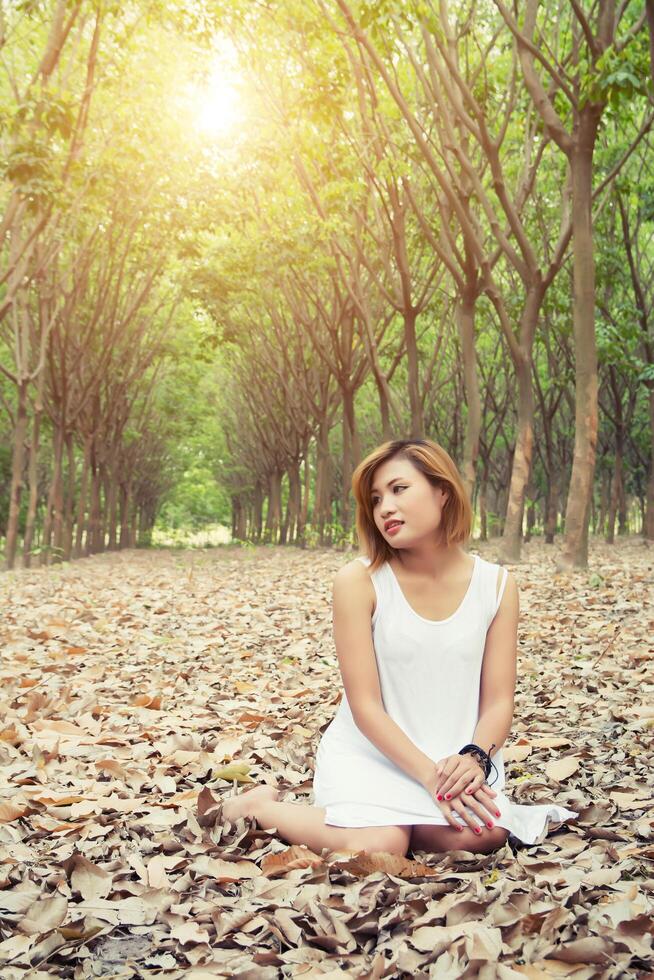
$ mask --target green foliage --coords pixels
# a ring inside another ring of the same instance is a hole
[[[597,59],[592,67],[582,78],[581,93],[582,104],[587,101],[598,103],[607,101],[614,110],[638,97],[645,95],[651,86],[650,61],[646,33],[642,30],[633,43],[619,50],[614,45],[610,47]]]
[[[158,518],[158,526],[175,529],[182,528],[196,529],[208,524],[218,523],[229,524],[231,519],[229,499],[224,489],[218,486],[212,465],[199,462],[193,447],[189,445],[185,454],[190,456],[192,465],[187,469],[182,471],[174,486],[168,494],[161,507]]]

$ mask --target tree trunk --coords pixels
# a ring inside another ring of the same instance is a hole
[[[644,535],[649,540],[654,540],[654,384],[650,387],[649,394],[650,451],[650,465],[647,489],[647,504],[644,528]]]
[[[138,527],[138,509],[133,499],[132,498],[131,506],[132,510],[131,511],[129,537],[129,546],[132,550],[137,547]]]
[[[241,508],[241,503],[239,497],[233,493],[230,498],[231,508],[231,535],[234,540],[236,536],[236,529],[238,517],[238,513]]]
[[[85,528],[87,527],[86,514],[86,502],[91,464],[91,439],[87,437],[84,442],[82,469],[80,480],[80,487],[77,511],[76,533],[75,538],[75,544],[73,553],[74,557],[79,557],[83,554],[84,534]],[[89,542],[87,530],[87,537],[85,545],[85,553],[88,553]]]
[[[616,516],[620,503],[624,496],[623,491],[623,457],[624,447],[622,427],[618,426],[616,433],[615,446],[615,454],[614,467],[611,492],[608,510],[608,518],[606,532],[606,541],[610,544],[614,544],[615,526]]]
[[[57,561],[61,561],[63,554],[64,532],[64,464],[65,434],[63,429],[58,435],[58,445],[55,439],[55,463],[57,470],[57,480],[54,484],[53,511],[53,558]]]
[[[380,380],[378,373],[373,366],[373,372],[378,391],[382,437],[382,442],[391,441],[393,437],[392,428],[390,418],[390,408],[388,398],[384,384]]]
[[[107,540],[109,521],[109,511],[110,475],[104,462],[100,468],[100,480],[101,496],[99,536],[99,543],[98,552],[104,552],[107,547]],[[151,526],[149,530],[151,533]]]
[[[557,525],[559,488],[557,475],[554,467],[552,466],[549,475],[545,515],[545,544],[554,544]]]
[[[624,479],[622,479],[620,495],[618,501],[618,508],[617,512],[618,522],[618,534],[621,536],[627,535],[629,530],[628,521],[628,512],[627,497]],[[624,458],[623,460],[623,473],[624,471]]]
[[[531,355],[524,352],[520,364],[516,364],[516,375],[518,386],[518,400],[517,437],[513,460],[502,546],[502,556],[505,561],[519,561],[521,552],[522,532],[525,492],[530,477],[533,445],[533,424],[534,404],[532,382]]]
[[[611,475],[608,469],[604,466],[602,466],[600,477],[600,493],[599,512],[597,522],[595,529],[595,533],[600,534],[604,533],[607,525],[607,518],[611,493]]]
[[[404,312],[404,330],[407,359],[407,381],[411,416],[410,431],[410,438],[422,438],[424,434],[424,425],[423,412],[420,394],[420,382],[418,352],[416,336],[416,322],[417,314],[414,308]]]
[[[239,495],[234,498],[236,507],[236,518],[233,527],[232,535],[235,540],[242,541],[246,539],[247,533],[246,518],[247,516],[242,497]]]
[[[464,386],[467,405],[467,412],[463,454],[460,470],[465,489],[471,499],[475,481],[481,424],[481,405],[476,365],[474,334],[474,317],[476,301],[476,292],[469,288],[463,290],[459,300],[457,311],[457,321],[462,353]]]
[[[74,509],[76,478],[76,465],[73,436],[72,431],[66,434],[67,464],[67,490],[64,501],[63,524],[63,540],[62,545],[64,561],[69,561],[72,555],[72,551],[74,524]]]
[[[28,569],[31,565],[31,553],[33,544],[38,502],[38,459],[40,439],[40,424],[42,412],[42,407],[39,396],[37,396],[32,423],[31,441],[28,468],[28,479],[29,495],[24,538],[23,543],[23,565]]]
[[[5,552],[6,567],[10,569],[14,567],[18,540],[20,507],[23,482],[23,472],[25,456],[25,445],[28,424],[27,407],[27,381],[20,381],[17,390],[17,403],[12,460],[12,470],[10,488],[9,508]]]
[[[281,487],[282,473],[278,470],[274,470],[269,477],[268,509],[267,511],[264,538],[265,542],[277,543],[277,537],[279,532],[281,521]]]
[[[306,527],[308,520],[308,514],[309,498],[311,485],[310,442],[308,441],[304,451],[303,470],[303,487],[301,504],[299,516],[297,539],[298,546],[304,548],[306,544]]]
[[[50,564],[53,558],[53,550],[61,548],[61,532],[63,517],[62,513],[63,507],[62,480],[63,452],[64,440],[62,428],[55,424],[53,446],[53,464],[52,475],[46,503],[43,531],[43,549],[41,555],[41,564]],[[58,560],[61,553],[58,549],[55,553]]]
[[[107,481],[108,489],[106,497],[106,509],[108,528],[108,550],[117,550],[117,544],[118,501],[118,488],[113,465],[109,470]]]
[[[598,422],[598,387],[595,324],[595,275],[591,202],[593,152],[601,109],[590,103],[580,110],[578,135],[570,159],[572,178],[573,268],[573,324],[575,355],[575,438],[573,464],[567,501],[565,523],[565,537],[562,561],[564,567],[588,567],[588,529],[595,463]]]
[[[324,416],[320,421],[316,444],[316,479],[312,525],[318,530],[321,547],[325,542],[325,524],[330,522],[331,516],[331,505],[333,478],[333,470],[332,461],[329,450],[329,428],[327,420]]]
[[[354,391],[347,387],[343,392],[343,443],[341,513],[341,522],[344,532],[349,532],[351,525],[351,508],[350,504],[351,482],[354,465],[360,461],[360,444],[357,429],[354,405]]]
[[[529,542],[533,536],[533,532],[536,522],[536,509],[535,502],[531,501],[527,510],[527,524],[524,542]]]
[[[100,471],[95,457],[95,453],[92,449],[91,457],[90,506],[88,518],[87,539],[85,553],[89,554],[96,553],[102,550],[102,544],[101,540],[102,532],[101,502],[100,487]]]
[[[290,492],[287,496],[287,500],[285,512],[283,506],[283,495],[284,477],[283,473],[280,482],[280,518],[279,541],[279,545],[285,545],[289,538],[292,529],[291,522],[292,522]]]
[[[487,478],[485,473],[482,477],[478,498],[479,502],[480,528],[480,540],[484,541],[488,541],[487,508]]]
[[[300,467],[299,460],[294,460],[291,464],[288,470],[289,486],[288,511],[289,525],[289,532],[288,537],[289,543],[296,543],[299,523],[300,519],[301,497],[301,490]]]
[[[263,512],[263,496],[261,483],[257,480],[255,484],[253,496],[253,519],[252,536],[254,541],[259,542],[262,536]]]
[[[126,483],[121,483],[120,488],[120,533],[119,546],[121,549],[130,547],[130,526],[131,488]]]

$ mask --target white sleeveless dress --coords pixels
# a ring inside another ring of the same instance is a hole
[[[463,745],[472,742],[477,721],[482,661],[487,631],[498,609],[507,579],[505,568],[497,597],[498,566],[476,555],[470,585],[458,609],[446,620],[432,621],[420,616],[409,604],[388,562],[370,575],[376,592],[376,607],[372,619],[372,632],[383,702],[386,711],[420,749],[435,761],[458,752]],[[313,786],[315,805],[326,808],[325,824],[342,827],[427,824],[447,825],[447,820],[425,788],[391,761],[356,727],[345,691],[335,716],[323,734],[317,750]],[[577,817],[577,812],[555,805],[521,805],[512,802],[503,792],[505,777],[501,748],[491,756],[498,774],[492,768],[487,781],[498,794],[494,799],[501,816],[492,822],[509,830],[515,838],[529,845],[538,842],[549,820],[561,822]],[[367,556],[359,558],[367,566],[371,564]],[[455,812],[455,820],[465,823]]]

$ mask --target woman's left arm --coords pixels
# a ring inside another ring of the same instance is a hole
[[[478,720],[471,741],[489,754],[492,745],[494,752],[501,748],[510,732],[513,719],[517,653],[517,632],[519,613],[519,598],[517,585],[513,576],[507,572],[507,580],[500,606],[487,632],[481,672]],[[440,761],[440,777],[435,789],[435,794],[448,792],[456,796],[465,791],[470,782],[470,772],[458,777],[464,767],[462,759],[470,761],[472,757],[455,755]],[[475,760],[474,769],[476,786],[485,781],[480,766]]]
[[[486,635],[479,693],[479,716],[472,741],[487,753],[492,745],[496,745],[494,751],[502,747],[510,732],[513,715],[518,647],[518,619],[520,615],[520,602],[516,580],[508,571],[506,584],[500,605]]]
[[[520,613],[520,602],[516,580],[508,571],[506,584],[500,605],[486,635],[479,693],[479,716],[472,740],[487,753],[494,744],[494,752],[501,748],[510,733],[513,719],[516,673],[516,663],[518,655],[518,620]]]
[[[488,752],[493,744],[495,752],[503,745],[510,732],[513,719],[517,656],[517,634],[519,614],[519,597],[517,585],[512,574],[507,572],[507,581],[500,606],[487,632],[483,659],[480,685],[479,714],[472,741]]]

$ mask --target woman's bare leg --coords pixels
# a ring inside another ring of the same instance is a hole
[[[227,800],[223,804],[223,817],[231,822],[242,816],[255,819],[262,829],[275,829],[281,838],[290,844],[304,844],[319,854],[323,847],[332,850],[364,850],[370,853],[383,851],[405,855],[408,849],[411,832],[411,826],[390,826],[363,828],[343,828],[325,825],[325,808],[296,803],[278,802],[279,792],[270,786],[261,786]]]
[[[476,834],[469,826],[460,831],[450,826],[430,825],[414,825],[411,829],[411,835],[410,846],[413,853],[417,850],[433,853],[455,850],[459,849],[479,853],[488,853],[502,846],[508,837],[509,832],[506,828],[496,825],[491,829],[484,828],[481,834]]]

